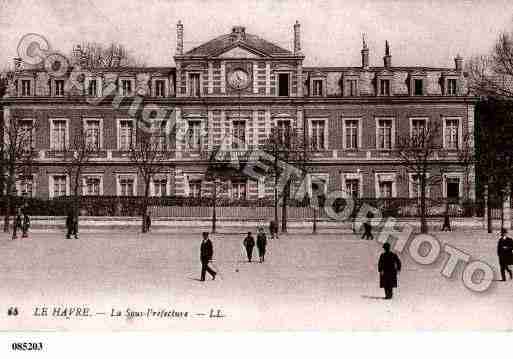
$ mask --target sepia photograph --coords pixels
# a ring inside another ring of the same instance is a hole
[[[513,215],[513,5],[512,1],[372,0],[323,1],[163,0],[60,0],[0,0],[0,332],[143,332],[147,333],[252,332],[455,332],[464,331],[511,332],[513,328]],[[9,353],[46,350],[44,341],[9,340]]]

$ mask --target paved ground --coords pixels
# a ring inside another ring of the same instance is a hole
[[[466,289],[461,281],[462,265],[451,280],[446,279],[439,274],[446,257],[429,266],[417,265],[406,252],[401,255],[404,267],[394,301],[385,301],[378,283],[376,263],[382,247],[376,242],[359,240],[354,235],[293,235],[270,243],[265,264],[247,263],[241,253],[241,235],[217,235],[214,239],[215,263],[220,273],[216,281],[199,282],[199,238],[188,234],[178,235],[123,233],[97,234],[87,233],[78,240],[66,240],[55,234],[36,234],[29,239],[10,241],[6,235],[0,233],[0,297],[0,329],[155,329],[159,330],[304,329],[386,330],[395,329],[484,329],[513,330],[512,282],[495,282],[489,292],[477,294]],[[478,232],[435,233],[439,240],[453,245],[477,258],[496,266],[496,236]],[[94,316],[83,318],[37,317],[33,315],[36,306],[49,306],[51,311],[55,305],[88,306]],[[146,312],[147,308],[188,312],[188,318],[144,317],[129,319],[125,316],[127,309]],[[228,316],[221,318],[208,318],[197,313],[209,313],[210,309],[219,309]],[[20,314],[16,317],[7,316],[8,306],[18,306]],[[123,311],[122,317],[110,317],[112,309]]]

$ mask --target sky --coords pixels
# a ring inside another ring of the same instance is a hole
[[[450,67],[454,66],[454,57],[459,53],[465,60],[473,55],[490,52],[500,32],[513,30],[513,0],[507,0],[321,0],[317,1],[267,0],[244,1],[240,0],[209,1],[205,0],[143,0],[0,0],[0,68],[4,68],[12,63],[19,40],[27,33],[41,34],[48,40],[52,49],[66,54],[70,52],[74,44],[92,41],[108,43],[117,42],[124,44],[136,57],[151,66],[172,66],[176,45],[176,24],[179,19],[184,25],[184,47],[186,51],[217,36],[229,33],[234,25],[244,25],[248,33],[258,35],[282,47],[293,50],[293,25],[296,20],[300,21],[302,46],[306,66],[359,66],[361,62],[362,33],[365,33],[370,52],[370,66],[382,66],[386,39],[390,44],[393,65]]]

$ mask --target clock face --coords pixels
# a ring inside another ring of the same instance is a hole
[[[236,69],[229,73],[228,78],[229,85],[233,88],[239,90],[241,90],[245,88],[249,85],[249,76],[247,72],[242,69]]]

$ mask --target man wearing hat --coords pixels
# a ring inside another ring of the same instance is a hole
[[[204,281],[206,272],[208,272],[211,276],[214,281],[217,273],[208,266],[209,262],[212,260],[213,254],[213,246],[208,236],[208,232],[203,232],[203,239],[200,246],[200,258],[202,266],[201,273],[201,281]]]
[[[509,269],[509,265],[513,264],[513,240],[506,236],[507,232],[506,228],[501,228],[501,235],[499,239],[497,249],[498,255],[501,274],[502,281],[506,281],[505,271],[509,272],[510,279],[513,279],[512,271]]]
[[[384,252],[380,256],[378,264],[378,270],[380,274],[380,288],[384,288],[385,292],[385,299],[392,299],[393,293],[393,288],[397,288],[397,275],[401,270],[401,262],[398,256],[394,253],[390,251],[390,244],[386,242],[383,246]]]

